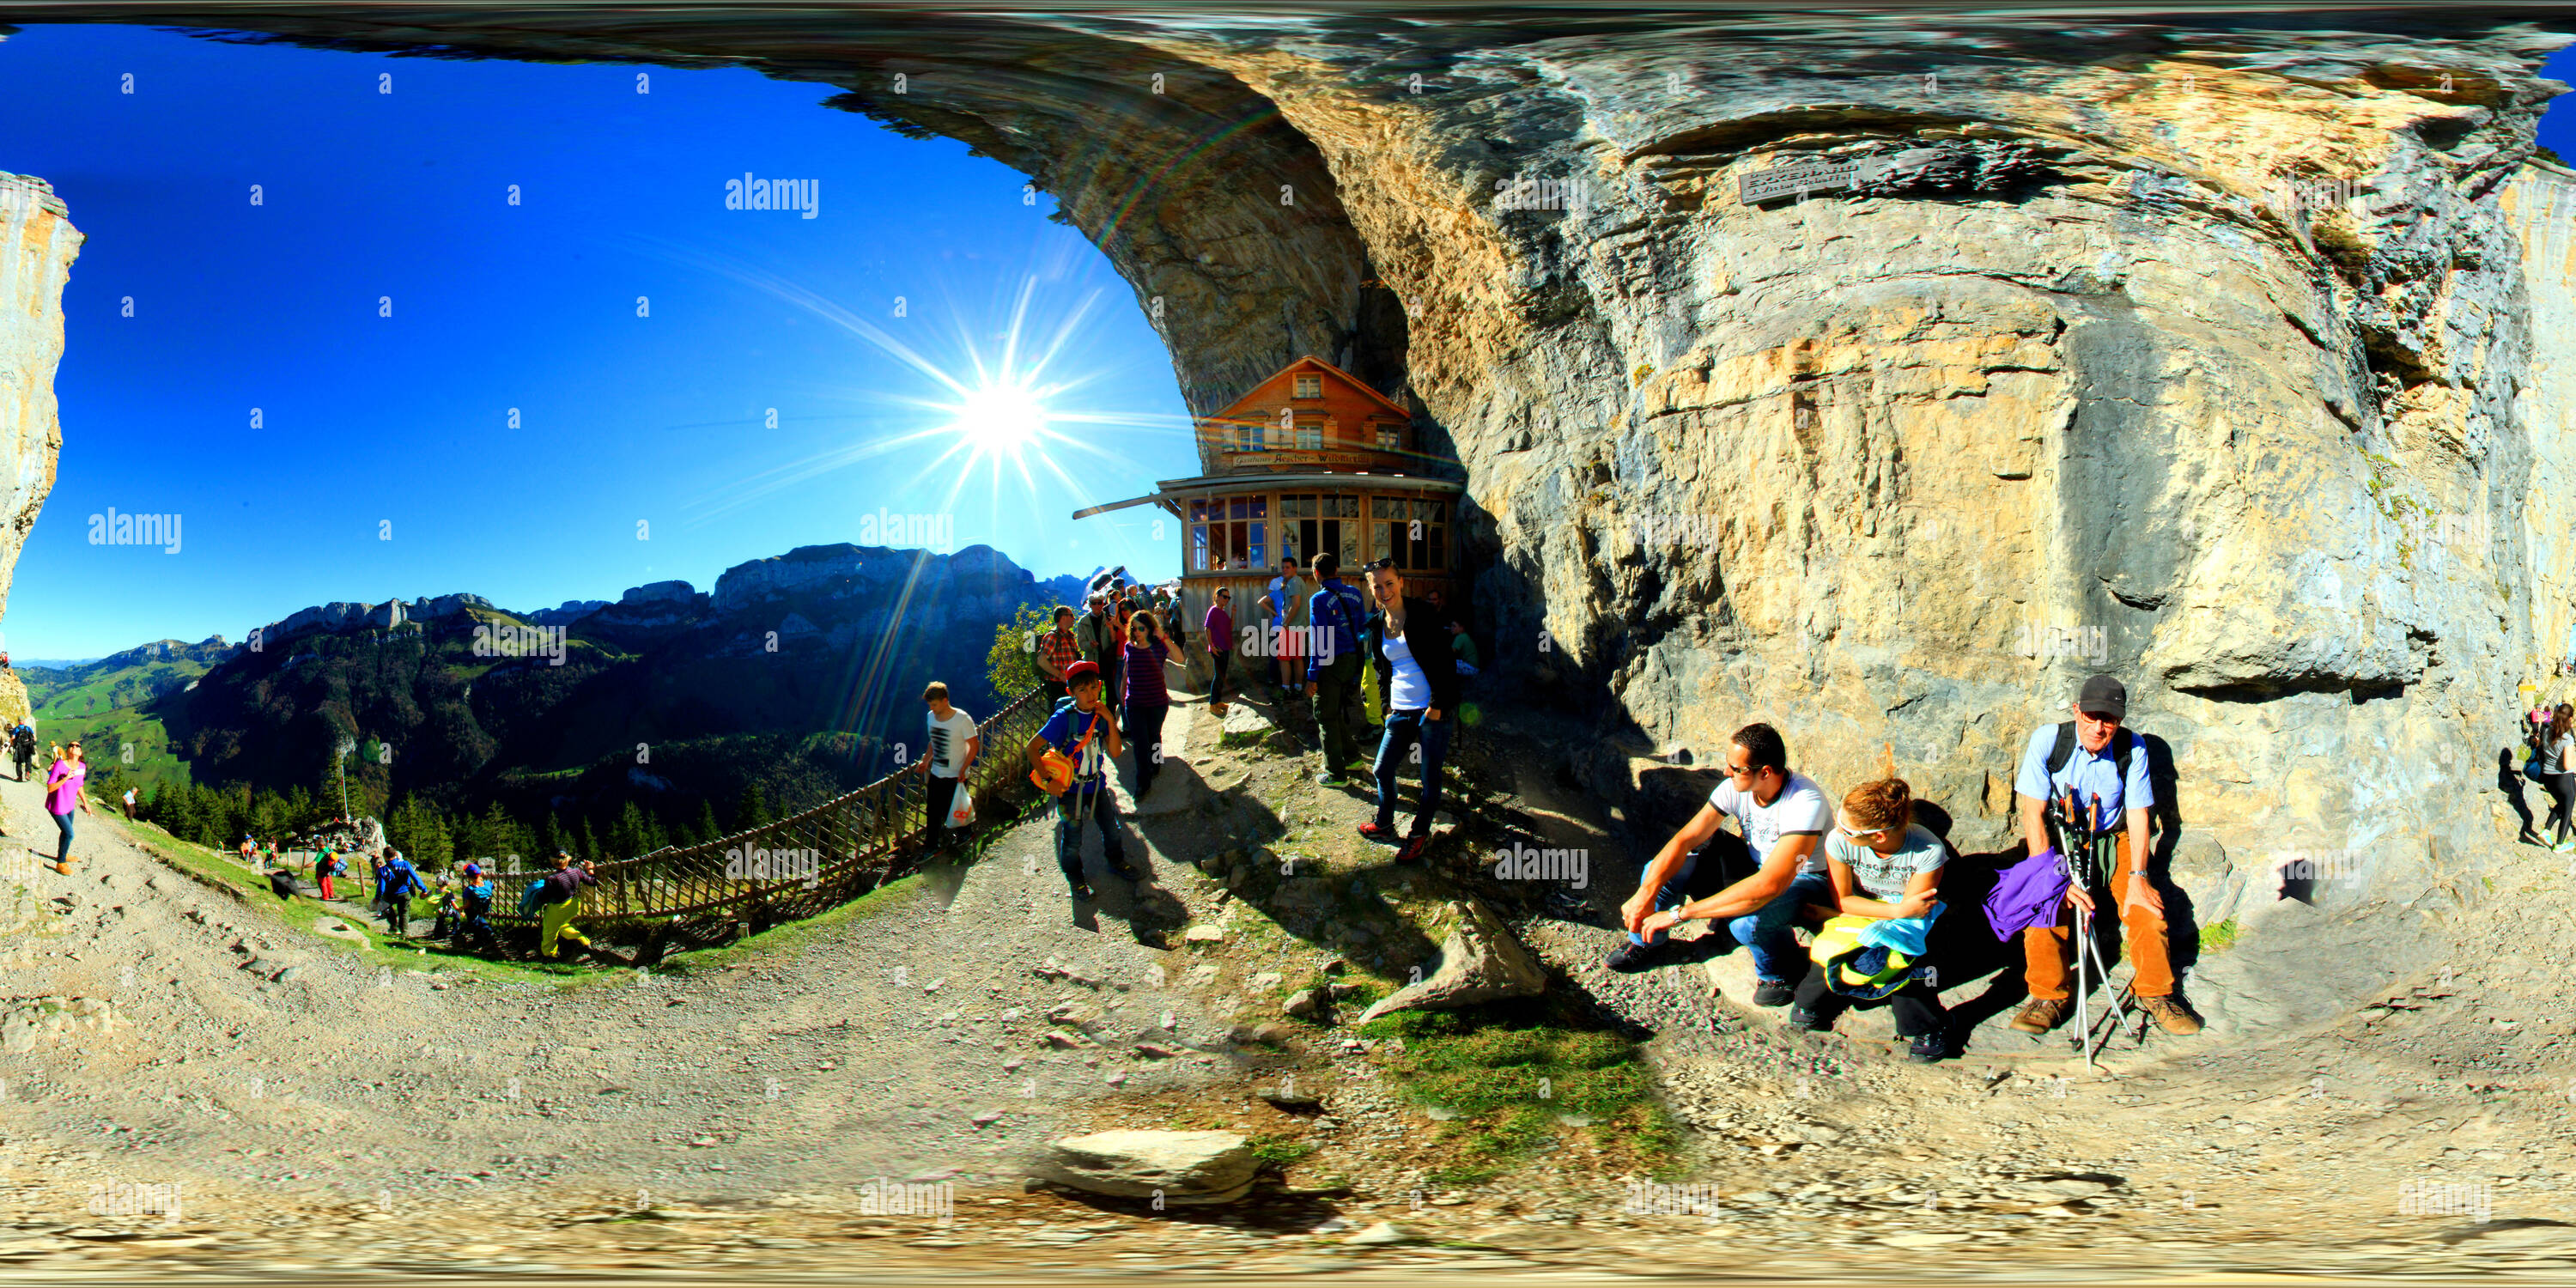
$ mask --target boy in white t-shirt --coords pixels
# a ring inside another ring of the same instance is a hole
[[[1806,966],[1791,929],[1808,906],[1831,909],[1838,902],[1818,847],[1831,820],[1831,804],[1812,779],[1787,769],[1785,743],[1771,726],[1756,722],[1737,731],[1729,747],[1725,780],[1712,792],[1708,804],[1648,863],[1638,890],[1622,907],[1622,922],[1630,937],[1606,962],[1614,971],[1633,972],[1650,968],[1665,949],[1667,932],[1682,920],[1722,919],[1733,939],[1751,950],[1757,977],[1756,1005],[1788,1005]],[[1740,844],[1757,870],[1752,875],[1718,889],[1725,865],[1699,847],[1738,844],[1718,830],[1723,817],[1737,817],[1744,833]]]
[[[981,741],[974,718],[950,704],[947,686],[935,680],[925,687],[923,698],[928,707],[926,748],[919,762],[920,771],[928,776],[926,795],[926,830],[933,849],[946,849],[964,830],[947,828],[946,821],[963,775],[980,755]]]

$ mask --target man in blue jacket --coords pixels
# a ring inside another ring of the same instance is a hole
[[[407,861],[398,852],[387,849],[377,870],[377,898],[390,935],[408,938],[410,900],[414,893],[427,893],[429,888]]]
[[[1361,674],[1360,636],[1369,612],[1360,593],[1339,578],[1338,555],[1328,551],[1313,556],[1312,569],[1322,588],[1311,596],[1308,616],[1313,640],[1305,676],[1307,696],[1315,702],[1317,719],[1323,733],[1324,769],[1320,781],[1329,788],[1345,785],[1345,771],[1363,763],[1349,719]]]

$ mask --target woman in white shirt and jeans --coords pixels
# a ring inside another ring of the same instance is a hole
[[[2571,819],[2571,804],[2576,804],[2576,731],[2576,708],[2562,702],[2555,709],[2544,733],[2539,768],[2542,785],[2552,798],[2552,808],[2542,827],[2544,831],[2555,828],[2553,850],[2562,853],[2576,851],[2576,843],[2570,840],[2571,827],[2576,827],[2576,819]]]
[[[1393,843],[1398,767],[1418,745],[1423,789],[1412,823],[1396,861],[1413,862],[1422,858],[1440,802],[1442,769],[1454,727],[1460,681],[1445,618],[1430,602],[1405,595],[1402,578],[1385,559],[1367,565],[1368,584],[1379,608],[1363,627],[1361,647],[1380,676],[1385,728],[1374,766],[1378,795],[1376,818],[1359,829],[1364,838]]]

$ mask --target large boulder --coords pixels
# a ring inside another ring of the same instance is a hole
[[[1546,971],[1493,911],[1472,897],[1449,904],[1442,917],[1450,926],[1443,941],[1439,966],[1431,975],[1378,1001],[1360,1016],[1361,1023],[1394,1011],[1456,1008],[1509,998],[1539,995],[1546,988]]]
[[[1259,1161],[1246,1137],[1236,1133],[1118,1130],[1056,1140],[1030,1170],[1036,1178],[1086,1192],[1129,1199],[1158,1199],[1167,1204],[1199,1205],[1229,1203],[1241,1199],[1250,1190]]]

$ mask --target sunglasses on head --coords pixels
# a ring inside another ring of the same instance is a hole
[[[1372,573],[1380,571],[1390,571],[1395,569],[1391,559],[1382,558],[1363,564],[1363,571]]]

